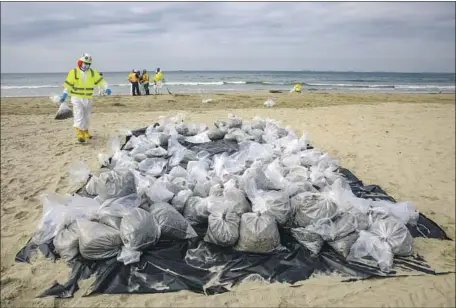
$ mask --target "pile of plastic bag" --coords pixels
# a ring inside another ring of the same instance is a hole
[[[146,129],[144,134],[137,137],[131,134],[122,148],[119,137],[113,137],[108,147],[108,153],[99,155],[100,163],[107,168],[96,177],[85,166],[73,167],[71,174],[73,178],[86,181],[85,191],[94,198],[52,194],[45,196],[43,202],[43,218],[33,238],[36,245],[52,240],[56,251],[65,261],[71,261],[79,254],[86,259],[99,260],[115,257],[125,264],[139,262],[142,252],[152,249],[160,240],[186,240],[198,237],[195,227],[200,226],[207,228],[202,240],[213,244],[243,252],[265,254],[283,250],[279,229],[288,229],[297,242],[314,255],[318,255],[324,245],[328,245],[348,261],[377,266],[386,273],[392,269],[394,256],[409,256],[413,250],[413,239],[406,226],[418,223],[418,213],[409,202],[396,203],[357,198],[352,192],[345,178],[338,173],[338,163],[327,154],[312,148],[306,135],[299,136],[289,128],[282,128],[276,121],[256,117],[248,122],[230,114],[227,119],[216,121],[211,129],[203,124],[184,123],[181,117],[163,118]]]

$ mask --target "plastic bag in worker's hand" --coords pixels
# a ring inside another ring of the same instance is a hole
[[[189,223],[174,207],[167,203],[163,202],[153,203],[150,207],[150,212],[154,217],[157,221],[160,227],[162,236],[165,236],[171,239],[190,239],[196,237],[197,235],[194,229]]]
[[[395,255],[404,256],[408,256],[412,254],[413,250],[413,238],[410,233],[407,227],[403,223],[400,219],[393,217],[389,217],[377,220],[369,227],[368,231],[377,236],[382,240],[387,242],[390,246],[392,251]]]
[[[139,208],[135,208],[122,218],[120,229],[120,236],[126,248],[137,251],[146,249],[154,246],[159,240],[161,233],[160,227],[157,221],[151,213]]]
[[[65,103],[61,103],[57,112],[55,116],[55,120],[61,120],[68,119],[73,117],[73,112],[69,106],[64,102]]]
[[[255,253],[270,253],[277,249],[280,245],[280,236],[276,220],[270,215],[258,213],[244,213],[241,218],[238,241],[234,249],[240,251]]]
[[[387,242],[383,240],[379,237],[367,231],[361,230],[358,238],[351,248],[349,254],[346,259],[349,261],[354,261],[365,264],[371,266],[379,266],[380,270],[384,272],[390,272],[393,264],[393,254],[391,250],[391,246]],[[375,260],[373,264],[369,259],[365,258],[369,256]]]
[[[79,232],[77,222],[73,222],[64,225],[57,233],[53,240],[53,243],[56,251],[62,259],[68,262],[75,258],[79,253]]]
[[[304,247],[308,249],[314,256],[319,254],[324,244],[324,241],[321,236],[311,231],[306,228],[298,227],[300,228],[295,228],[291,229],[291,233],[294,239],[300,244]]]
[[[79,249],[82,256],[83,257],[90,260],[98,260],[107,259],[116,256],[120,251],[122,245],[122,241],[118,230],[100,223],[84,220],[78,220],[77,225],[79,232]]]
[[[208,227],[207,232],[204,238],[204,241],[218,245],[224,247],[230,247],[236,244],[238,240],[239,236],[240,216],[233,212],[225,209],[221,211],[217,211],[210,214],[208,220]]]

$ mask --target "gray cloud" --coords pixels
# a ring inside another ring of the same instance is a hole
[[[161,66],[164,70],[249,69],[295,69],[324,70],[440,71],[455,72],[455,4],[450,2],[351,2],[309,2],[305,3],[253,2],[160,3],[136,2],[129,3],[63,2],[59,3],[17,2],[1,2],[1,72],[24,72],[65,71],[74,64],[81,53],[90,52],[94,58],[94,66],[104,71],[128,70],[136,68]]]

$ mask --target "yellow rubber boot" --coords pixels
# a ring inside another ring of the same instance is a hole
[[[84,130],[83,132],[85,137],[85,139],[92,139],[92,137],[88,130]]]
[[[78,141],[82,143],[84,143],[86,140],[85,136],[84,131],[77,128],[76,129],[76,136]]]

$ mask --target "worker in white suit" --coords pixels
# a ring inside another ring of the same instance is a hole
[[[104,79],[96,70],[90,67],[92,63],[92,57],[86,53],[78,60],[76,68],[70,70],[64,83],[64,90],[61,96],[60,103],[64,102],[69,95],[71,98],[71,102],[73,106],[74,126],[76,130],[76,137],[79,142],[83,143],[92,138],[91,134],[89,132],[89,125],[91,114],[93,93],[95,88],[101,87],[106,95],[110,95],[111,91]]]

